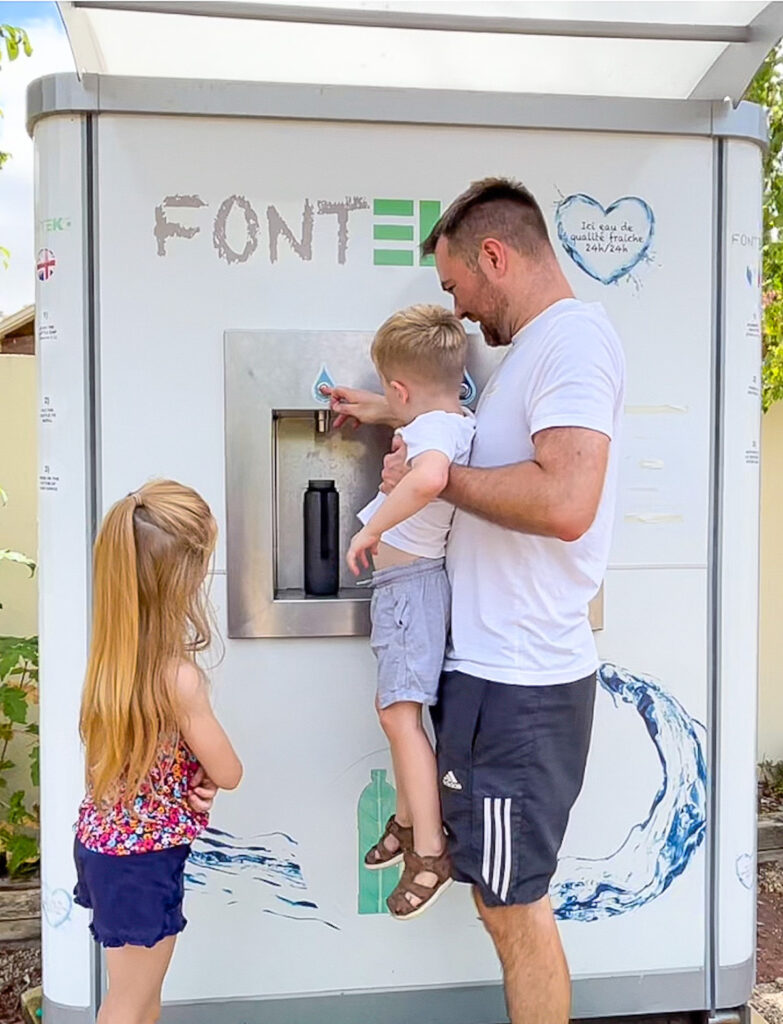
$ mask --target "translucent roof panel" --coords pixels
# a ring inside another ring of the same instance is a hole
[[[302,2],[190,2],[186,0],[78,0],[60,5],[79,71],[117,75],[548,94],[675,99],[738,99],[769,50],[783,34],[783,3],[744,2],[516,2],[509,0],[474,2]]]

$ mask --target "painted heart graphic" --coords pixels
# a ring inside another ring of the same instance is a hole
[[[62,888],[47,890],[42,903],[43,910],[48,924],[54,928],[58,928],[69,920],[73,906],[73,900],[71,894]]]
[[[612,284],[626,275],[648,255],[654,234],[655,220],[651,207],[640,197],[626,196],[619,198],[606,207],[587,194],[576,194],[567,197],[558,204],[555,214],[558,238],[571,259],[588,275],[605,285]]]

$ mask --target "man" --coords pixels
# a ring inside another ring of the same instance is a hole
[[[456,879],[472,883],[477,907],[497,949],[503,967],[508,1011],[512,1024],[568,1024],[571,982],[547,892],[572,805],[581,789],[590,736],[598,661],[587,610],[605,575],[612,530],[624,385],[622,347],[601,306],[576,300],[557,262],[540,208],[527,188],[504,178],[476,182],[447,209],[424,244],[423,253],[433,254],[443,289],[452,296],[456,315],[479,323],[487,345],[509,347],[505,358],[487,383],[476,411],[476,435],[469,467],[453,466],[444,496],[456,506],[446,557],[452,588],[452,635],[434,715],[443,815]],[[390,422],[383,397],[342,387],[333,391],[332,406],[341,421]],[[392,487],[404,471],[405,447],[397,447],[385,460],[384,485]]]

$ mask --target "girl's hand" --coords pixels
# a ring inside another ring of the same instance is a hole
[[[211,810],[218,788],[205,774],[203,767],[199,765],[188,790],[188,802],[192,810],[197,813],[207,813]]]
[[[346,557],[349,566],[354,575],[358,576],[361,570],[359,563],[366,569],[371,568],[367,555],[368,550],[373,555],[377,554],[380,537],[365,526],[353,537]]]

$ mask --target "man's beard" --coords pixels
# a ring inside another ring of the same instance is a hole
[[[489,326],[481,322],[480,327],[482,334],[487,345],[491,347],[503,347],[509,345],[512,340],[507,331],[501,332],[493,326]]]
[[[478,317],[480,327],[486,343],[491,347],[501,347],[508,346],[513,339],[508,326],[508,299],[500,293],[491,289],[487,281],[487,297],[490,308],[484,317]]]

